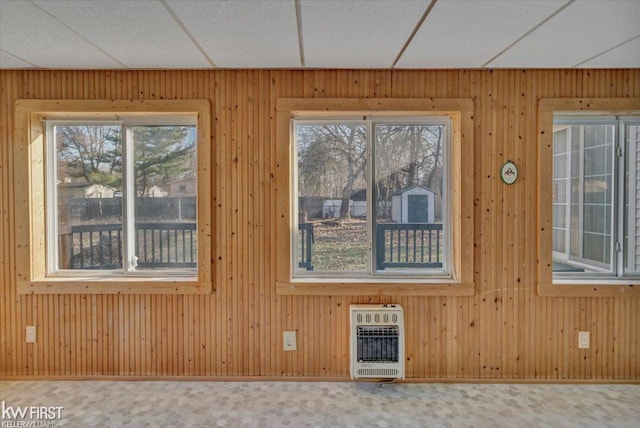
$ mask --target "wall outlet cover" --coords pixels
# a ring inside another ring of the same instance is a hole
[[[286,351],[293,351],[297,350],[296,331],[286,331],[284,332],[283,333],[283,349]]]
[[[36,341],[36,326],[27,326],[26,329],[26,342],[29,343],[35,343]]]
[[[578,335],[578,348],[581,349],[588,349],[590,345],[590,332],[586,331],[580,331]]]

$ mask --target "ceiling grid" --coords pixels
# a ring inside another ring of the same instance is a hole
[[[350,0],[332,1],[310,0],[142,0],[130,1],[108,0],[0,0],[0,69],[210,69],[214,68],[365,69],[549,68],[640,68],[640,0]]]

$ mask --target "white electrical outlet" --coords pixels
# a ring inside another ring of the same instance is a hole
[[[27,326],[26,329],[26,342],[29,343],[35,343],[36,341],[36,326]]]
[[[590,345],[590,332],[586,331],[580,331],[578,335],[578,348],[581,349],[588,349]]]
[[[285,351],[293,351],[297,350],[296,335],[296,331],[284,331],[283,334],[283,347]]]

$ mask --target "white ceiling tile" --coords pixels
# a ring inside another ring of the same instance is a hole
[[[29,68],[33,68],[33,65],[23,61],[8,53],[0,50],[0,68],[6,69]]]
[[[520,0],[507,1],[501,0],[458,0],[454,1],[440,0],[435,5],[396,66],[400,68],[449,68],[480,67],[493,57],[565,4],[567,0],[524,1]]]
[[[160,2],[153,0],[122,1],[118,0],[86,1],[64,0],[51,1],[35,0],[37,4],[115,58],[125,66],[131,68],[186,68],[211,67],[206,59]]]
[[[149,68],[210,68],[209,56],[218,68],[301,68],[295,0],[165,0],[151,0],[0,0],[0,68],[57,68],[66,69]],[[558,12],[570,0],[438,0],[398,63],[397,68],[478,68],[497,55],[488,67],[538,68],[595,67],[640,67],[638,39],[622,44],[640,34],[640,0],[577,0]],[[306,68],[390,68],[432,0],[300,0],[305,62]],[[511,44],[532,30],[529,34],[509,48]]]
[[[637,35],[640,30],[640,0],[611,0],[605,1],[577,0],[492,62],[489,67],[539,67],[570,68],[590,58]]]
[[[117,63],[94,47],[29,1],[0,1],[0,48],[42,68],[107,68],[120,67]]]
[[[640,37],[635,38],[635,39],[601,55],[580,65],[581,68],[610,68],[614,66],[621,68],[640,68]]]
[[[305,62],[307,67],[342,68],[389,68],[392,64],[430,3],[428,0],[382,1],[353,0],[343,1],[324,1],[302,0],[301,8]]]
[[[295,9],[294,0],[280,1],[262,1],[256,0],[234,1],[196,1],[168,0],[169,5],[218,67],[233,68],[300,67],[300,60]]]

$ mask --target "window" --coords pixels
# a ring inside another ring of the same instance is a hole
[[[201,293],[211,291],[210,181],[209,166],[209,121],[210,109],[208,101],[23,101],[16,103],[16,137],[24,143],[17,152],[16,163],[25,167],[16,181],[16,194],[29,195],[18,201],[18,251],[22,256],[17,267],[19,292],[68,293]]]
[[[568,108],[572,103],[565,100],[543,100],[540,107],[541,121],[541,177],[551,177],[550,183],[541,180],[541,248],[543,259],[549,262],[540,265],[541,279],[552,277],[552,282],[541,281],[538,288],[544,293],[584,293],[589,290],[589,295],[615,295],[633,292],[631,288],[618,288],[614,285],[634,285],[640,278],[640,219],[639,214],[640,176],[637,171],[640,164],[640,116],[630,109],[598,111],[599,104],[611,106],[612,100],[592,100],[588,103],[576,102],[581,107],[573,111]],[[634,102],[622,100],[616,103],[623,107]],[[550,228],[544,228],[544,221],[550,221]],[[592,286],[581,290],[572,286]],[[545,196],[545,189],[549,189],[549,197]],[[545,137],[547,129],[551,132]],[[550,165],[548,171],[544,165]]]
[[[591,275],[624,276],[640,273],[640,252],[636,248],[636,240],[640,245],[640,218],[636,211],[640,196],[638,167],[640,160],[640,117],[619,118],[602,116],[579,119],[568,116],[555,116],[554,121],[553,153],[553,229],[554,273],[556,278]]]
[[[473,295],[473,143],[473,105],[470,100],[280,99],[278,103],[277,134],[278,159],[277,188],[277,291],[282,294],[356,294]]]
[[[160,271],[164,274],[197,274],[197,196],[183,197],[170,191],[169,183],[178,179],[196,180],[196,115],[172,118],[132,118],[98,121],[46,119],[47,244],[48,274],[58,274],[68,270],[90,270],[94,273],[146,274],[150,271]]]
[[[294,277],[330,277],[338,275],[358,277],[392,275],[448,276],[451,256],[448,229],[448,154],[450,143],[450,121],[448,117],[405,119],[387,119],[372,117],[366,120],[293,120],[295,141],[293,158],[296,172],[294,186],[294,212],[298,213],[293,230]]]

